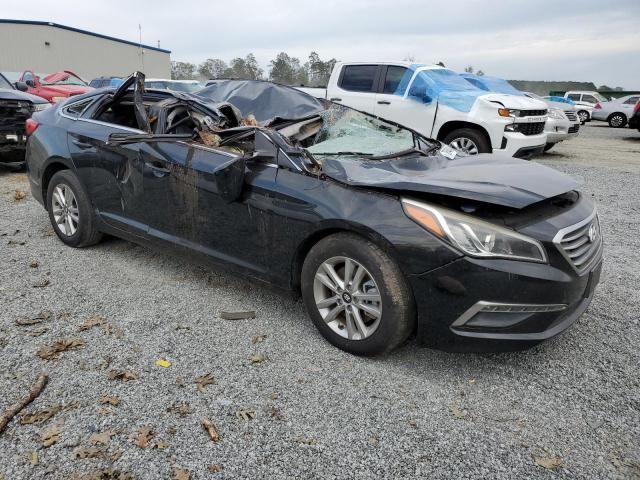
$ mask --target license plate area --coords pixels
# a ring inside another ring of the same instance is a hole
[[[602,261],[600,261],[596,267],[589,273],[589,277],[588,281],[587,286],[583,295],[583,298],[590,298],[592,295],[596,287],[600,280],[602,268]]]

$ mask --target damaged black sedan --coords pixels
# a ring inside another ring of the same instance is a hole
[[[490,154],[465,157],[410,130],[340,105],[318,100],[296,90],[267,82],[222,80],[195,94],[144,89],[143,76],[137,73],[116,90],[100,90],[76,97],[34,116],[27,157],[32,194],[45,206],[57,236],[67,245],[81,247],[96,244],[105,233],[135,242],[189,254],[203,263],[221,264],[241,274],[301,293],[308,312],[321,334],[335,346],[356,354],[371,355],[394,349],[415,333],[421,343],[447,350],[510,350],[527,348],[564,331],[585,311],[591,301],[601,270],[602,240],[595,206],[570,177],[538,164]]]

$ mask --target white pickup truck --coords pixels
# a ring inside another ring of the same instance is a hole
[[[469,154],[496,152],[503,152],[515,157],[526,158],[543,152],[546,143],[545,124],[547,117],[547,106],[544,102],[526,97],[487,92],[476,87],[453,71],[439,66],[416,64],[407,62],[377,63],[336,63],[326,89],[300,87],[301,90],[320,98],[325,98],[403,125],[431,138],[435,138]]]

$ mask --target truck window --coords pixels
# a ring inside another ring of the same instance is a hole
[[[569,93],[568,98],[574,101],[580,101],[580,94],[570,94]]]
[[[593,103],[597,103],[598,100],[593,96],[591,95],[586,95],[586,94],[582,96],[582,101],[585,102]]]
[[[344,90],[360,92],[372,92],[374,82],[378,68],[377,65],[348,65],[343,67],[343,71],[339,86]]]
[[[395,94],[404,95],[404,88],[406,88],[406,83],[404,86],[403,91],[398,91],[401,81],[407,72],[407,68],[399,66],[388,66],[387,69],[384,83],[383,92],[385,94]]]
[[[640,97],[632,97],[628,99],[624,102],[624,104],[628,104],[635,105],[640,99]]]

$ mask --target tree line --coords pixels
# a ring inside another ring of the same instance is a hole
[[[302,63],[299,58],[293,57],[284,52],[280,52],[276,57],[269,62],[268,72],[265,73],[258,63],[254,55],[250,53],[243,57],[234,58],[228,62],[217,58],[210,58],[198,65],[187,62],[171,61],[171,78],[180,80],[187,79],[196,79],[205,80],[223,78],[254,80],[267,79],[278,83],[290,85],[325,86],[336,62],[335,57],[324,62],[316,52],[311,52],[306,62]]]

